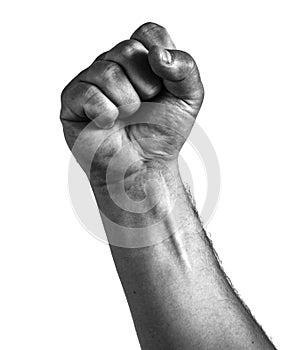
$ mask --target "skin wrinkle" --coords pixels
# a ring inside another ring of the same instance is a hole
[[[174,44],[166,29],[150,21],[138,28],[131,36],[140,43],[128,41],[119,44],[100,56],[89,68],[83,71],[67,85],[61,96],[62,105],[61,118],[67,143],[88,177],[97,202],[108,238],[113,259],[128,302],[140,344],[142,350],[271,350],[275,348],[242,301],[224,272],[211,242],[204,229],[191,196],[182,183],[178,167],[178,154],[190,132],[203,102],[204,90],[196,63],[188,53],[176,49]],[[98,98],[90,102],[89,117],[93,120],[105,111],[113,108],[140,97],[140,102],[149,101],[144,111],[149,111],[151,119],[156,125],[141,122],[134,110],[129,108],[119,114],[112,127],[109,118],[103,120],[103,125],[90,124],[84,112],[85,94],[91,86],[92,92],[94,84],[100,86]],[[160,90],[148,100],[144,97],[156,81],[160,81]],[[173,59],[170,65],[165,65],[161,56],[164,48],[168,49]],[[137,122],[124,129],[124,117]],[[93,153],[92,164],[90,157],[92,153],[101,143],[98,153]],[[126,56],[126,61],[121,61],[120,53]],[[136,209],[144,207],[149,210],[143,212]],[[73,146],[78,141],[78,153]],[[112,222],[103,218],[105,214]],[[117,238],[115,245],[112,238]]]

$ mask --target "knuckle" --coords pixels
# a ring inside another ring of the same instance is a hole
[[[101,76],[104,81],[109,80],[113,80],[118,78],[121,73],[121,69],[119,65],[113,62],[106,62],[102,72],[101,75]]]
[[[79,82],[81,83],[76,83],[72,85],[69,85],[63,89],[61,96],[61,100],[62,106],[72,109],[77,108],[86,103],[99,93],[99,91],[97,87],[93,85],[86,86],[88,85],[84,83]]]
[[[155,42],[161,42],[164,47],[175,47],[174,43],[170,37],[166,28],[157,24],[152,22],[149,22],[144,24],[136,30],[133,34],[131,38],[135,39],[140,41],[145,40],[146,44],[150,46],[154,43],[150,40],[158,40]]]
[[[97,95],[98,91],[97,87],[93,85],[90,85],[84,92],[84,99],[86,102],[87,103],[93,96]]]
[[[97,115],[96,105],[89,103],[85,103],[87,104],[84,104],[83,108],[86,115],[86,116],[91,117],[96,117]]]
[[[142,49],[142,44],[135,40],[128,40],[121,42],[119,45],[119,53],[122,57],[127,58],[131,58],[134,54]]]
[[[94,62],[98,62],[97,61],[105,59],[105,57],[107,53],[108,52],[104,52],[98,56],[97,57]]]
[[[145,34],[151,32],[166,32],[166,29],[163,27],[155,23],[151,22],[146,22],[148,23],[144,23],[138,30],[140,33]]]
[[[144,24],[134,33],[133,37],[137,38],[135,39],[142,38],[157,38],[163,40],[167,40],[169,44],[170,42],[169,35],[167,29],[164,27],[152,22],[149,22]]]

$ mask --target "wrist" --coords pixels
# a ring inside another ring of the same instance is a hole
[[[161,213],[169,210],[175,199],[178,191],[182,184],[177,165],[177,161],[167,162],[155,161],[151,161],[142,164],[137,170],[127,175],[123,179],[116,181],[110,181],[107,177],[105,182],[100,182],[92,176],[90,180],[91,185],[100,209],[103,213],[107,215],[112,219],[117,220],[121,220],[124,214],[139,217],[149,216],[158,218]]]
[[[173,161],[169,163],[155,162],[148,162],[138,171],[126,177],[123,181],[99,185],[91,179],[91,185],[95,195],[100,211],[106,233],[111,244],[126,247],[137,247],[151,245],[159,242],[167,238],[183,228],[189,221],[199,225],[199,221],[193,209],[191,201],[182,183],[178,168],[177,161]]]

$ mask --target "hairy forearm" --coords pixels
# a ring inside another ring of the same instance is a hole
[[[235,293],[222,270],[208,238],[193,207],[190,199],[183,186],[176,167],[172,166],[170,173],[157,170],[156,180],[147,191],[146,195],[153,203],[158,197],[159,201],[154,208],[144,213],[136,214],[120,209],[111,199],[106,189],[93,186],[99,206],[105,216],[116,222],[120,231],[112,233],[112,241],[119,234],[119,246],[111,245],[112,255],[130,307],[142,349],[274,349],[272,345]],[[126,189],[132,200],[144,199],[144,186],[148,180],[147,171],[126,182]],[[140,227],[144,229],[140,234],[153,235],[147,242],[153,243],[141,246],[136,238]],[[115,228],[104,217],[104,224],[108,237]],[[131,234],[135,235],[132,240],[128,239]],[[158,227],[154,231],[150,226]],[[135,242],[137,247],[131,248]]]
[[[128,300],[142,349],[206,349],[270,349],[274,348],[234,291],[223,272],[180,177],[176,159],[193,126],[202,104],[204,96],[204,89],[196,62],[189,53],[177,49],[172,39],[165,28],[155,23],[148,22],[140,26],[129,39],[121,42],[108,51],[98,56],[93,63],[74,78],[64,89],[61,96],[61,118],[67,143],[78,162],[89,177],[100,211],[118,273]]]

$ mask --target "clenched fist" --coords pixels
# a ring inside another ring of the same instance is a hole
[[[167,349],[276,349],[252,317],[229,282],[221,267],[188,193],[183,185],[178,166],[178,155],[191,130],[202,103],[204,92],[197,66],[192,57],[188,53],[177,50],[165,28],[153,23],[146,23],[136,30],[129,40],[125,40],[99,56],[92,64],[69,83],[62,93],[62,103],[61,116],[66,140],[73,154],[87,175],[96,199],[116,267],[129,304],[142,350]]]
[[[178,154],[186,138],[189,134],[202,103],[204,92],[197,66],[193,59],[188,53],[177,50],[166,29],[154,23],[146,23],[137,29],[129,40],[122,41],[107,52],[100,55],[92,64],[73,79],[63,90],[62,97],[61,119],[66,140],[75,157],[95,185],[102,185],[108,181],[107,170],[110,163],[110,181],[119,181],[122,176],[131,176],[150,167],[154,168],[170,162],[176,162]]]

